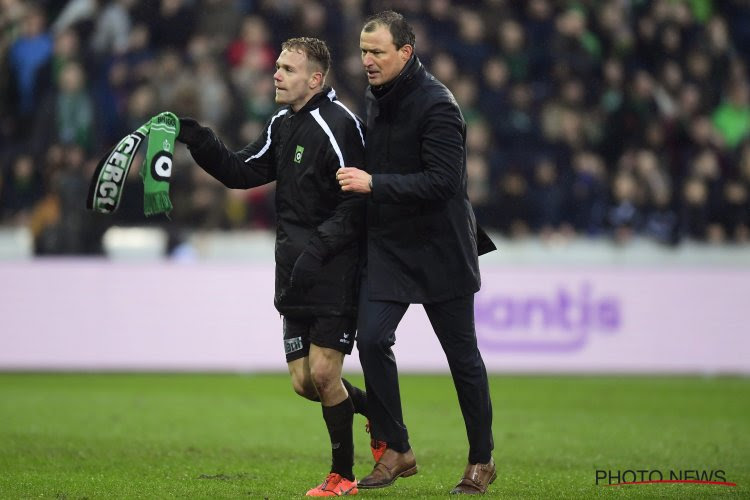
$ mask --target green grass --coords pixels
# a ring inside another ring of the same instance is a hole
[[[323,479],[330,463],[329,446],[319,406],[295,396],[285,375],[0,374],[0,498],[296,498]],[[494,376],[490,381],[494,407],[495,456],[500,475],[489,493],[506,498],[750,498],[750,378],[657,377],[574,377]],[[449,376],[401,376],[405,416],[420,469],[418,476],[399,480],[390,488],[360,492],[359,497],[444,498],[463,472],[467,451],[464,428]],[[657,484],[608,487],[595,485],[596,469],[723,470],[736,487],[678,484]],[[359,478],[369,473],[372,464],[362,416],[355,416],[356,473]],[[350,379],[361,386],[360,376]]]

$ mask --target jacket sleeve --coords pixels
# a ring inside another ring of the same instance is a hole
[[[330,182],[329,189],[337,193],[338,203],[333,214],[317,227],[306,248],[314,252],[323,259],[337,253],[349,244],[359,238],[364,227],[365,221],[365,215],[366,197],[360,194],[341,191],[335,177],[336,171],[342,166],[363,168],[364,162],[364,127],[361,122],[350,119],[346,119],[343,126],[334,129],[333,134],[339,151],[335,151],[332,142],[326,154],[327,176]]]
[[[276,179],[276,170],[274,160],[272,134],[273,120],[280,115],[276,115],[265,124],[263,134],[255,141],[238,152],[230,151],[210,128],[204,127],[202,131],[203,138],[198,145],[189,145],[188,149],[198,165],[228,188],[246,189],[266,184]]]
[[[421,172],[406,174],[374,174],[372,182],[373,186],[372,198],[373,202],[390,203],[411,203],[419,201],[441,201],[449,199],[457,192],[461,184],[464,165],[464,124],[459,111],[455,104],[446,100],[436,104],[427,111],[421,137],[420,160],[423,168]]]

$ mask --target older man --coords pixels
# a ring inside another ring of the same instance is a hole
[[[422,304],[447,357],[465,423],[469,444],[468,462],[462,480],[450,493],[484,493],[496,476],[493,458],[492,413],[486,370],[477,345],[474,324],[474,293],[480,289],[478,255],[495,247],[478,227],[468,198],[465,143],[466,127],[460,110],[450,91],[426,71],[414,53],[415,37],[411,27],[400,14],[386,10],[367,19],[360,37],[361,56],[369,83],[367,114],[368,134],[365,150],[366,170],[344,167],[337,176],[343,191],[367,194],[367,261],[360,291],[357,344],[365,377],[372,437],[388,444],[372,472],[358,482],[359,489],[390,486],[399,477],[408,477],[418,470],[403,421],[396,362],[391,348],[395,341],[395,330],[410,304]]]

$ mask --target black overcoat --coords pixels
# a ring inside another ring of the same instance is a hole
[[[467,193],[466,144],[466,125],[459,107],[450,91],[427,71],[414,55],[388,91],[367,89],[367,134],[364,165],[372,175],[373,188],[367,204],[367,248],[368,298],[372,300],[424,303],[440,302],[476,292],[480,287],[478,255],[496,248],[483,231],[479,230],[479,251],[477,223]]]

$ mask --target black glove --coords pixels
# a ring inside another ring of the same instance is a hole
[[[180,117],[180,131],[176,138],[176,140],[181,142],[189,146],[198,146],[205,140],[206,132],[206,128],[201,126],[195,119],[187,117]]]
[[[290,281],[290,294],[295,293],[304,294],[315,284],[315,280],[322,267],[322,260],[312,252],[308,251],[303,251],[297,259],[292,271]]]

